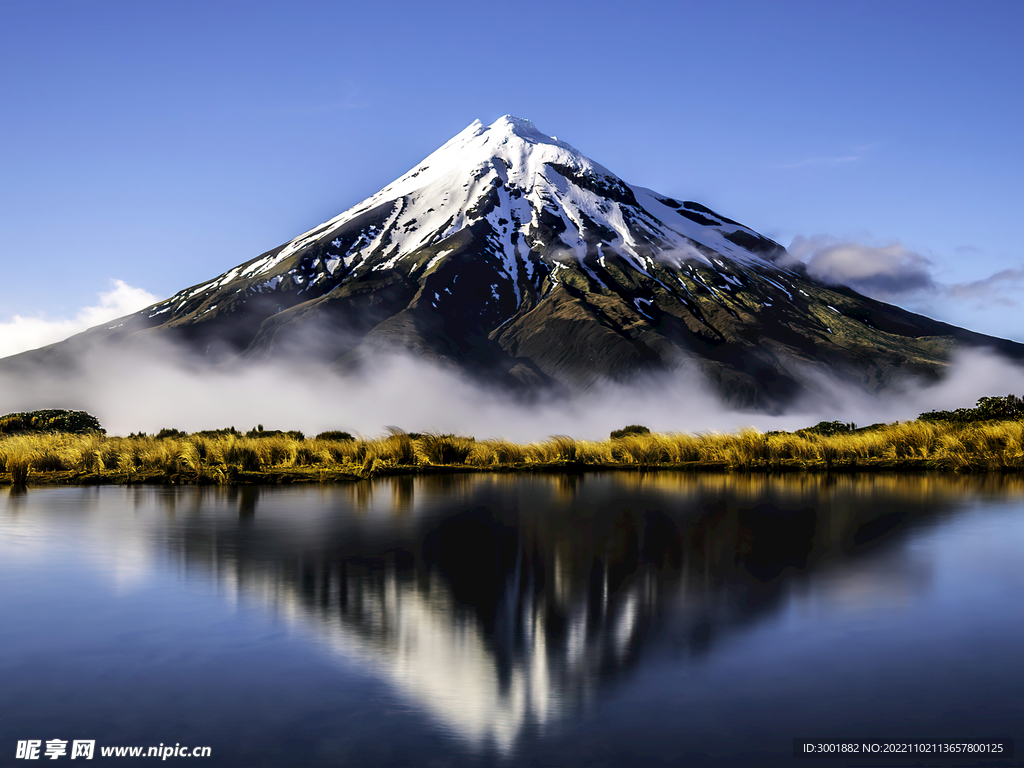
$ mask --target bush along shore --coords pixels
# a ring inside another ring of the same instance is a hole
[[[215,484],[355,481],[383,475],[470,471],[549,471],[572,472],[620,469],[657,469],[751,471],[807,471],[934,470],[960,472],[1024,472],[1024,412],[1020,400],[1013,396],[981,399],[979,408],[924,414],[914,421],[865,427],[828,421],[794,432],[760,432],[748,428],[734,434],[658,434],[636,424],[614,432],[608,440],[588,441],[560,435],[530,444],[435,433],[407,433],[394,427],[377,439],[355,438],[347,432],[326,432],[309,439],[299,432],[264,431],[262,427],[243,433],[231,428],[189,434],[168,428],[155,435],[106,436],[96,425],[78,416],[72,421],[89,426],[76,432],[47,429],[55,414],[50,410],[40,426],[32,426],[33,414],[17,414],[21,428],[4,430],[6,416],[0,419],[0,484],[95,484],[178,483]]]

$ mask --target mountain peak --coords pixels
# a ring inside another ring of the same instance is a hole
[[[526,118],[522,118],[509,114],[505,114],[493,123],[491,126],[493,128],[505,125],[522,128],[535,131],[536,128],[532,120]]]
[[[540,132],[531,120],[505,114],[486,127],[480,120],[475,120],[396,183],[423,171],[424,167],[455,166],[463,170],[470,170],[493,159],[504,160],[506,167],[517,165],[538,168],[545,162],[568,163],[574,166],[609,173],[567,143]],[[539,153],[536,162],[530,162],[531,157]]]
[[[911,372],[935,377],[958,342],[1000,348],[1001,342],[937,323],[813,281],[789,259],[780,245],[696,202],[678,200],[626,182],[564,142],[540,132],[531,120],[505,115],[487,126],[476,120],[401,177],[346,212],[249,261],[96,333],[117,338],[165,333],[201,350],[224,348],[252,359],[314,353],[345,367],[388,348],[402,348],[526,390],[550,383],[581,390],[604,378],[622,380],[692,361],[734,403],[763,405],[793,396],[802,384],[789,370],[793,361],[810,371],[819,365],[876,390]],[[1024,358],[1024,346],[1010,345],[1010,352]]]
[[[325,252],[326,264],[340,261],[357,272],[393,270],[400,260],[416,265],[420,254],[486,220],[490,231],[485,249],[508,264],[507,275],[515,284],[517,300],[522,296],[512,265],[518,263],[531,275],[533,262],[546,261],[545,271],[557,268],[567,254],[583,267],[609,256],[621,257],[629,270],[649,277],[656,262],[696,262],[716,269],[727,261],[776,270],[783,265],[775,260],[783,249],[778,244],[695,203],[681,203],[626,182],[567,143],[540,132],[531,120],[506,114],[487,126],[477,119],[401,177],[351,209],[290,241],[276,253],[253,261],[222,279],[267,275],[315,243],[340,243]],[[351,244],[337,233],[351,229],[360,233]],[[343,242],[345,253],[334,255]]]
[[[501,136],[505,140],[515,138],[532,145],[548,145],[568,151],[586,160],[587,159],[572,146],[554,136],[549,136],[541,132],[530,119],[516,117],[512,115],[506,114],[487,127],[485,131],[491,132],[497,137]],[[587,160],[590,164],[595,165],[592,161]]]
[[[600,167],[570,145],[540,131],[531,120],[507,114],[486,126],[479,120],[475,120],[468,126],[425,160],[424,164],[431,160],[436,161],[446,157],[457,162],[466,163],[469,159],[478,160],[482,157],[501,157],[509,161],[516,155],[527,155],[537,151],[559,154],[569,153],[577,162],[583,162],[592,167]]]
[[[488,126],[488,130],[509,135],[515,135],[521,138],[532,141],[539,141],[543,143],[552,143],[552,137],[547,136],[539,131],[531,120],[506,114]]]

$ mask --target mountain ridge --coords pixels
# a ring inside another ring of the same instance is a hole
[[[627,183],[565,142],[544,135],[528,120],[505,116],[486,127],[477,120],[396,180],[343,213],[242,264],[127,317],[55,345],[0,361],[1,370],[67,359],[87,343],[143,344],[155,337],[173,340],[212,362],[323,360],[344,371],[386,351],[402,350],[527,394],[544,388],[578,393],[604,380],[627,381],[682,366],[696,366],[728,402],[739,407],[776,408],[807,390],[818,370],[876,393],[909,378],[937,379],[957,347],[988,347],[1024,360],[1024,345],[966,331],[815,280],[781,245],[699,203],[679,200]]]

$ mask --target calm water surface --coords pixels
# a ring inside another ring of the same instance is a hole
[[[350,486],[274,488],[91,488],[0,490],[0,765],[14,764],[18,740],[95,739],[98,764],[139,762],[99,758],[99,746],[210,745],[212,757],[184,762],[213,766],[688,765],[740,766],[897,765],[894,760],[794,760],[793,740],[1017,739],[1017,758],[984,764],[1024,765],[1024,485],[1020,479],[924,476],[792,477],[615,473],[583,476],[450,476],[390,479]],[[916,765],[982,765],[978,760],[917,760]]]

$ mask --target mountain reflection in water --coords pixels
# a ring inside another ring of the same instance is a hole
[[[762,476],[611,473],[581,476],[464,475],[390,479],[323,489],[181,489],[158,496],[167,509],[165,534],[156,538],[190,571],[208,572],[241,600],[258,601],[347,658],[374,668],[449,731],[474,748],[491,744],[508,752],[520,737],[578,711],[650,657],[666,651],[682,663],[697,663],[719,643],[776,612],[810,575],[817,574],[848,601],[890,599],[928,587],[929,570],[906,558],[887,572],[885,585],[859,583],[852,565],[859,557],[899,546],[904,532],[948,512],[972,494],[1022,492],[1020,480],[1001,478],[968,479],[932,476]]]

